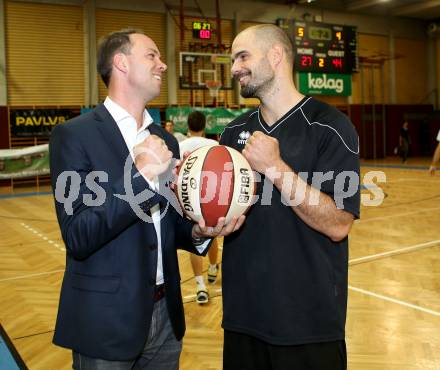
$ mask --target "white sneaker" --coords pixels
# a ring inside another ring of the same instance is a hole
[[[207,279],[210,284],[215,284],[217,279],[218,269],[218,264],[214,265],[216,266],[211,267],[211,265],[208,266]]]
[[[196,295],[196,302],[199,304],[204,304],[208,303],[209,299],[209,294],[206,288],[198,288]]]

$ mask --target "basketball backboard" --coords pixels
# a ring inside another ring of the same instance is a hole
[[[206,81],[219,81],[223,90],[233,90],[233,81],[231,71],[231,66],[232,66],[230,54],[220,54],[196,52],[179,52],[179,64],[180,68],[179,72],[180,88],[183,89],[187,89],[202,90],[207,89],[206,85]]]

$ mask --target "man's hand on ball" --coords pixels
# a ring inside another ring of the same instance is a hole
[[[216,226],[212,227],[210,226],[206,226],[205,222],[203,218],[196,224],[194,224],[192,232],[192,236],[195,238],[213,238],[219,236],[226,236],[236,231],[241,227],[245,220],[245,216],[241,215],[240,217],[233,217],[229,223],[225,224],[226,218],[222,217],[219,218]]]
[[[259,131],[255,131],[248,140],[242,152],[243,156],[247,159],[253,170],[265,174],[268,169],[278,165],[281,159],[278,140]]]
[[[168,168],[170,164],[172,156],[172,152],[168,148],[163,139],[155,135],[150,135],[142,142],[134,147],[133,151],[135,159],[135,164],[139,172],[141,172],[144,176],[150,180],[154,180],[158,176],[165,172]]]
[[[184,152],[183,157],[182,159],[178,160],[175,161],[174,167],[172,170],[173,177],[173,181],[170,185],[171,189],[174,190],[176,189],[176,183],[178,178],[178,174],[181,166],[186,158],[190,155],[190,152]]]

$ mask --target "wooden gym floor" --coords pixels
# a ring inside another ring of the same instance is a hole
[[[387,197],[379,207],[362,207],[361,220],[357,220],[350,235],[349,298],[347,327],[349,370],[440,370],[440,172],[433,177],[428,176],[427,170],[420,167],[428,165],[428,159],[411,159],[404,167],[394,160],[363,164],[362,173],[373,170],[384,171],[388,180],[381,186]],[[51,195],[39,195],[10,198],[0,195],[0,321],[30,370],[62,370],[71,368],[70,352],[51,345],[65,256],[65,252],[55,217]],[[221,275],[215,286],[210,286],[211,298],[209,304],[201,307],[194,302],[195,285],[187,252],[179,252],[187,325],[181,361],[181,370],[219,370],[222,365],[221,292]]]

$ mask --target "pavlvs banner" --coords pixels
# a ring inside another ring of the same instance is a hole
[[[9,119],[12,136],[22,137],[37,136],[50,136],[50,133],[53,127],[58,124],[63,123],[80,114],[79,109],[67,109],[63,108],[59,109],[19,109],[11,108],[9,111]]]

